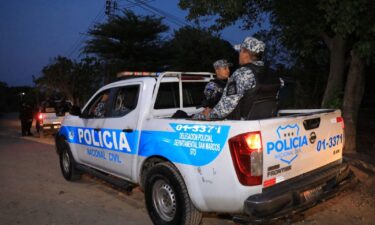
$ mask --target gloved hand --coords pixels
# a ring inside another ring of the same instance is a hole
[[[205,114],[204,116],[203,112],[199,112],[201,113],[194,114],[194,117],[193,115],[192,119],[197,120],[207,120]]]

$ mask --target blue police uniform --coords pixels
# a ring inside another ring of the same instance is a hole
[[[225,85],[226,87],[227,80],[213,79],[205,86],[204,92],[205,98],[202,103],[202,106],[205,107],[213,108],[219,101],[221,98],[224,91]]]
[[[215,107],[211,111],[208,116],[209,119],[221,119],[227,117],[236,107],[239,101],[243,96],[246,91],[250,89],[255,87],[256,83],[255,76],[251,69],[246,66],[242,66],[233,73],[233,74],[229,79],[227,85],[225,89],[222,97]],[[263,61],[256,61],[252,64],[259,66],[263,66]]]

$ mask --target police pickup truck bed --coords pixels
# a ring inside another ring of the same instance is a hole
[[[342,188],[349,178],[350,171],[342,161],[342,150],[344,145],[343,122],[340,110],[280,110],[277,117],[259,120],[245,120],[199,121],[188,119],[175,119],[170,117],[179,109],[191,114],[201,111],[195,107],[200,104],[204,87],[212,75],[205,73],[192,73],[167,72],[156,75],[139,77],[131,76],[123,80],[104,86],[91,98],[82,110],[78,110],[65,117],[59,133],[56,137],[56,145],[63,177],[68,180],[76,180],[82,171],[91,172],[108,180],[120,180],[117,184],[126,186],[139,185],[144,190],[147,209],[154,224],[200,224],[203,212],[231,213],[237,221],[266,221],[286,216],[309,207],[335,194]],[[105,108],[104,117],[96,117],[94,111],[104,95],[109,95]]]

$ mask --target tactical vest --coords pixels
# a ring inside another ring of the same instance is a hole
[[[281,85],[279,78],[266,70],[264,66],[259,66],[252,64],[247,64],[242,67],[247,67],[253,72],[255,80],[255,87],[250,89],[246,91],[236,107],[226,118],[234,120],[240,120],[241,118],[248,119],[259,119],[263,117],[267,117],[271,113],[268,111],[273,110],[268,108],[272,106],[262,106],[265,108],[261,109],[260,113],[265,115],[257,115],[256,118],[249,118],[249,114],[252,109],[256,104],[253,104],[262,100],[273,101],[277,104],[277,94]],[[261,111],[264,110],[264,113]]]

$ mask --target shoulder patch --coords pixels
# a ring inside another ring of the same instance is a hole
[[[237,93],[236,81],[231,81],[228,85],[227,90],[227,94],[226,92],[227,96],[238,94]]]

